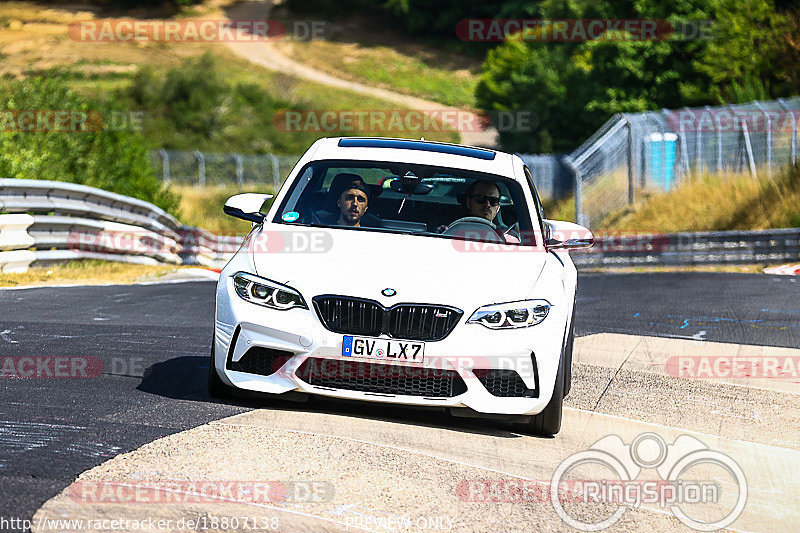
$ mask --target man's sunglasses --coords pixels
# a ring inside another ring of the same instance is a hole
[[[470,196],[474,201],[480,204],[483,204],[487,202],[493,207],[499,206],[500,202],[500,197],[482,195],[480,194]]]

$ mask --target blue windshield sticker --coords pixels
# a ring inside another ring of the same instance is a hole
[[[300,215],[298,212],[291,211],[286,213],[282,215],[282,220],[286,222],[293,222],[299,219]]]

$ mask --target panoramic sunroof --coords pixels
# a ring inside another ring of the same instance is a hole
[[[490,150],[421,141],[392,139],[350,138],[339,139],[338,146],[343,147],[386,148],[393,148],[434,152],[465,156],[470,157],[487,160],[493,160],[495,157],[495,152]]]

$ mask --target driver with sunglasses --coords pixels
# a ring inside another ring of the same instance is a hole
[[[500,206],[500,191],[498,187],[494,182],[482,180],[472,182],[465,193],[465,206],[469,212],[469,216],[483,218],[494,224],[496,216]]]
[[[485,219],[493,229],[502,234],[504,240],[508,243],[520,243],[519,234],[512,228],[503,227],[495,220],[500,208],[501,195],[499,187],[495,182],[487,180],[476,180],[470,184],[464,196],[464,205],[468,212],[467,217],[455,222],[456,225],[460,220],[468,221],[470,216]],[[440,227],[439,232],[444,232],[450,227]]]

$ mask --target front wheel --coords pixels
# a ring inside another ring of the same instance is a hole
[[[213,341],[212,343],[211,356],[210,356],[208,376],[208,393],[211,398],[220,399],[224,399],[232,397],[232,388],[223,382],[216,371],[214,359],[215,359],[215,349]]]
[[[565,370],[564,351],[563,348],[555,381],[553,393],[550,401],[542,412],[533,416],[530,422],[522,425],[521,429],[523,432],[535,435],[555,435],[560,431],[562,419],[562,411],[564,395],[564,389],[565,381],[564,376]]]

